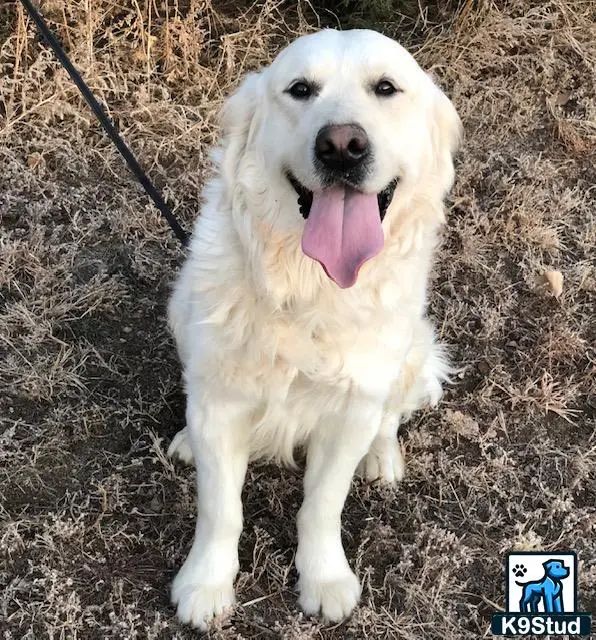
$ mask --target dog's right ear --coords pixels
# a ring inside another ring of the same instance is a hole
[[[237,89],[225,102],[221,114],[221,120],[224,154],[224,164],[231,162],[235,165],[242,156],[256,129],[258,108],[262,95],[261,85],[262,73],[249,73],[243,80]],[[235,167],[228,166],[227,169],[235,169]]]

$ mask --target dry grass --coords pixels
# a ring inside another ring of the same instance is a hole
[[[440,25],[437,11],[410,12],[413,4],[378,0],[375,18],[383,29],[409,43],[449,90],[464,120],[466,135],[430,307],[462,371],[439,410],[420,415],[404,432],[410,474],[398,492],[356,483],[345,510],[345,544],[364,581],[363,604],[346,624],[331,628],[302,616],[295,607],[292,521],[301,498],[300,473],[257,465],[251,469],[245,492],[246,527],[241,542],[240,606],[213,638],[373,638],[471,640],[486,636],[491,612],[503,604],[502,557],[511,548],[577,549],[581,561],[581,609],[596,611],[596,269],[595,265],[596,155],[596,1],[486,2],[452,5],[449,24]],[[0,626],[6,639],[192,638],[195,634],[177,624],[167,597],[168,584],[187,551],[193,532],[193,473],[165,459],[164,448],[184,419],[178,367],[164,319],[168,287],[183,254],[97,126],[69,79],[38,41],[17,2],[0,5],[0,218]],[[207,149],[217,136],[216,114],[223,98],[246,70],[266,62],[294,35],[345,17],[322,9],[318,18],[309,4],[261,0],[256,4],[190,0],[115,2],[111,0],[44,0],[43,7],[74,60],[187,226],[197,213],[198,191],[207,171]],[[564,274],[562,296],[550,296],[542,275],[551,269]],[[351,1],[346,23],[370,19]]]

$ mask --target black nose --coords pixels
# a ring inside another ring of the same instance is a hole
[[[370,149],[367,135],[362,127],[352,124],[343,124],[341,125],[328,125],[319,130],[315,143],[315,155],[326,167],[338,171],[343,171],[351,169],[357,166],[368,156]]]

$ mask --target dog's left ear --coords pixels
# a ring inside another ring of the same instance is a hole
[[[438,187],[446,194],[453,184],[454,176],[453,156],[457,150],[461,141],[463,130],[460,118],[452,102],[433,81],[433,97],[431,107],[431,121],[430,125],[433,157],[434,161],[433,173]]]

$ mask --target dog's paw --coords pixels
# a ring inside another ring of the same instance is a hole
[[[370,482],[378,480],[384,483],[395,485],[404,478],[405,472],[405,462],[401,446],[397,438],[391,438],[379,436],[373,441],[367,454],[360,463],[356,473]]]
[[[361,588],[359,581],[354,573],[348,571],[344,577],[329,581],[321,581],[304,579],[300,578],[298,586],[300,594],[298,603],[305,613],[309,615],[316,615],[320,613],[327,621],[338,622],[349,616],[359,601]]]
[[[177,458],[187,464],[193,464],[193,455],[188,439],[188,435],[187,426],[176,433],[168,448],[167,455],[171,458]]]
[[[517,564],[512,568],[512,573],[517,577],[523,577],[527,572],[527,568],[522,564]]]
[[[172,586],[172,601],[177,607],[177,615],[181,622],[191,625],[203,631],[207,630],[211,622],[217,617],[223,614],[233,605],[235,600],[233,582],[232,580],[218,584],[202,584],[197,580],[191,580],[184,574],[178,574]]]

